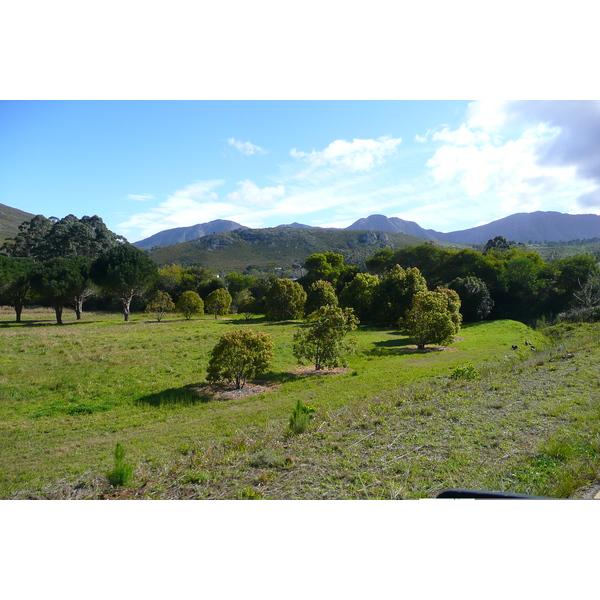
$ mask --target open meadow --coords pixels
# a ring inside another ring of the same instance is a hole
[[[159,323],[142,314],[134,314],[126,324],[121,315],[85,313],[81,321],[65,313],[65,326],[56,326],[53,312],[41,309],[23,311],[23,324],[14,323],[14,311],[0,308],[0,498],[30,498],[369,499],[433,497],[449,487],[485,489],[562,497],[577,496],[583,486],[594,480],[600,466],[600,355],[597,325],[568,326],[535,331],[516,321],[493,321],[464,326],[451,347],[415,351],[411,340],[395,329],[358,327],[358,351],[345,370],[319,374],[300,368],[292,353],[292,338],[298,322],[273,323],[257,317],[247,321],[239,315],[184,320],[172,315]],[[273,336],[276,356],[270,371],[236,395],[219,394],[205,383],[208,354],[222,333],[244,326]],[[114,489],[107,480],[117,442],[125,449],[125,459],[135,467],[131,484]],[[298,400],[316,410],[306,434],[290,435],[287,425]],[[536,345],[533,352],[524,340]]]

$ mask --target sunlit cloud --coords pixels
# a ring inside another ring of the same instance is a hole
[[[268,177],[268,185],[264,185],[253,171],[243,178],[200,181],[176,191],[152,208],[129,217],[121,226],[123,235],[133,232],[141,239],[166,229],[204,223],[217,219],[228,219],[249,227],[266,227],[295,221],[322,227],[345,227],[373,213],[416,222],[424,228],[444,232],[465,229],[519,212],[554,210],[565,212],[600,212],[600,161],[596,142],[600,137],[600,103],[580,104],[482,101],[471,103],[462,120],[452,126],[441,123],[416,136],[411,148],[402,145],[402,138],[389,136],[372,139],[335,140],[320,150],[305,151],[293,148]],[[258,152],[260,147],[230,138],[229,144],[248,155]],[[127,197],[136,201],[154,200],[150,193]],[[421,171],[409,169],[418,163]]]
[[[546,209],[551,204],[554,210],[570,211],[575,207],[577,197],[590,188],[590,179],[581,177],[575,161],[548,161],[548,149],[555,146],[563,132],[557,120],[525,119],[518,113],[524,109],[517,104],[476,102],[469,105],[467,122],[454,131],[447,128],[435,132],[430,138],[435,142],[443,142],[427,163],[435,180],[441,183],[459,182],[466,193],[465,205],[486,204],[490,213],[495,211],[504,213],[523,212]],[[496,214],[490,214],[490,218],[496,218]]]
[[[229,138],[228,141],[229,145],[235,148],[244,155],[264,154],[267,152],[266,150],[257,145],[255,145],[250,142],[243,142],[239,141],[234,138]]]
[[[239,188],[225,197],[227,201],[238,206],[248,206],[257,207],[271,206],[280,199],[285,196],[285,187],[281,185],[274,187],[267,187],[261,188],[249,180],[238,181]]]
[[[387,156],[393,153],[402,142],[401,138],[392,138],[386,136],[376,139],[355,139],[351,142],[344,140],[337,140],[333,142],[322,151],[314,151],[309,152],[299,151],[294,148],[289,152],[292,157],[305,160],[314,167],[329,165],[339,167],[351,172],[371,170],[374,166],[382,163]]]
[[[154,200],[154,196],[151,194],[130,194],[126,196],[126,199],[138,202],[145,202],[150,200]]]

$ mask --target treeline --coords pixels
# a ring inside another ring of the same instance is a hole
[[[143,294],[157,275],[157,267],[145,253],[127,243],[125,239],[110,231],[98,216],[79,218],[72,215],[59,219],[37,215],[32,220],[23,223],[17,236],[6,241],[0,249],[0,304],[14,307],[17,322],[21,322],[21,314],[25,305],[40,304],[54,308],[58,325],[62,323],[63,307],[68,306],[74,308],[77,319],[81,318],[84,301],[97,297],[101,303],[112,306],[115,299],[120,303],[126,321],[129,317],[132,299]]]
[[[260,276],[232,273],[218,278],[197,267],[184,268],[174,265],[160,269],[155,289],[169,292],[175,301],[182,292],[192,289],[205,299],[215,289],[223,289],[228,293],[231,311],[262,314],[273,320],[295,319],[313,312],[322,306],[331,305],[352,308],[362,323],[395,327],[411,306],[417,292],[451,289],[457,292],[461,301],[461,313],[465,323],[486,319],[514,319],[529,323],[541,318],[553,319],[559,316],[592,318],[600,304],[600,278],[598,265],[594,257],[582,255],[547,262],[537,252],[510,245],[501,237],[489,241],[484,251],[443,249],[428,243],[396,250],[380,250],[366,261],[367,271],[363,273],[357,266],[344,264],[344,256],[331,252],[310,255],[304,263],[304,275],[295,281],[266,272]]]
[[[468,249],[457,251],[425,244],[392,251],[379,251],[367,261],[367,267],[372,273],[383,274],[397,264],[406,267],[418,268],[426,279],[430,288],[438,286],[448,287],[460,293],[466,320],[475,320],[477,312],[483,318],[498,319],[507,318],[528,322],[544,317],[551,319],[575,306],[585,304],[579,300],[586,286],[597,285],[598,265],[594,257],[582,255],[547,262],[536,252],[513,247],[502,248],[497,244],[481,253]],[[492,303],[486,316],[483,305]]]
[[[342,255],[331,252],[310,255],[298,271],[303,275],[296,280],[283,277],[283,272],[274,268],[262,273],[256,270],[218,275],[202,267],[172,265],[159,268],[146,254],[109,230],[98,216],[77,219],[72,214],[60,220],[39,215],[21,225],[19,234],[0,248],[0,304],[14,306],[17,322],[25,305],[40,304],[54,307],[58,323],[62,322],[62,307],[72,307],[80,319],[83,305],[96,310],[121,308],[127,321],[131,310],[151,309],[159,315],[178,306],[188,308],[182,314],[189,315],[191,301],[197,313],[225,314],[231,312],[262,314],[273,320],[297,319],[327,305],[352,308],[362,324],[396,326],[411,307],[416,294],[439,289],[453,289],[460,298],[463,322],[508,318],[530,323],[539,318],[553,319],[559,315],[596,319],[600,302],[600,274],[595,258],[584,254],[547,262],[536,252],[512,245],[500,237],[490,240],[482,251],[445,249],[426,243],[397,250],[380,250],[366,261],[366,271],[345,263]]]

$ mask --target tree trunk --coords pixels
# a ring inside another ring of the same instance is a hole
[[[61,304],[57,303],[56,305],[55,303],[55,309],[57,324],[59,325],[63,325],[62,317],[63,307],[61,302]]]
[[[122,299],[123,304],[124,322],[129,322],[130,310],[131,297],[125,297],[123,298]]]
[[[23,308],[23,304],[21,303],[15,303],[14,309],[16,314],[16,323],[21,323],[21,315]]]
[[[82,313],[83,297],[78,295],[75,299],[75,307],[76,319],[79,320],[81,319]]]

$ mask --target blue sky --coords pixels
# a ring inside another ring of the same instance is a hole
[[[426,228],[448,231],[472,227],[517,212],[544,210],[578,213],[600,213],[600,164],[596,147],[600,134],[600,103],[593,101],[499,102],[493,101],[4,101],[0,103],[0,203],[44,216],[99,214],[110,228],[134,242],[167,228],[205,223],[216,218],[229,219],[250,227],[269,227],[294,221],[317,226],[346,227],[359,218],[378,213],[414,221]]]

